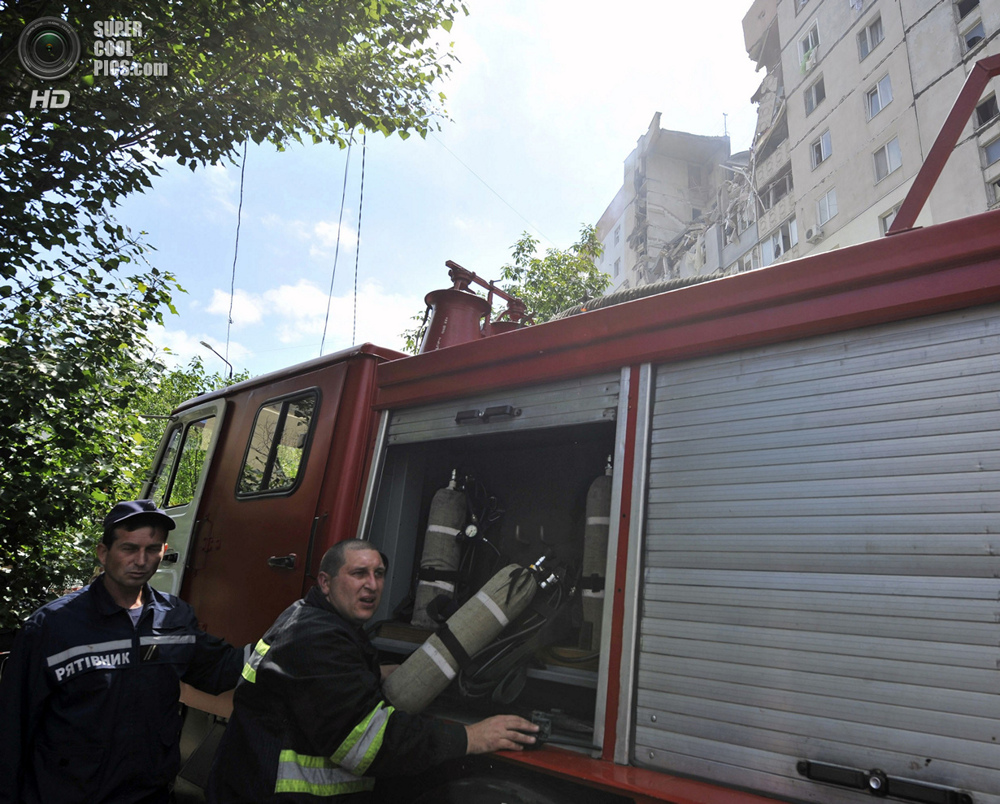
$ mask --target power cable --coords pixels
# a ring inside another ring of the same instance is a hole
[[[353,299],[354,303],[353,318],[352,337],[351,342],[353,346],[356,342],[357,302],[357,289],[362,217],[364,193],[365,163],[366,159],[366,132],[363,132],[362,158],[360,192],[358,216],[356,254],[354,276],[354,295]]]
[[[237,224],[231,277],[230,300],[227,322],[227,332],[225,350],[225,358],[227,363],[229,357],[230,335],[233,322],[232,315],[234,301],[236,269],[238,252],[244,191],[244,184],[248,137],[244,142],[243,156],[241,166],[239,203],[237,214]]]
[[[468,165],[452,151],[438,138],[432,134],[431,139],[435,140],[443,148],[503,203],[532,229],[536,232],[553,247],[555,247],[554,241],[542,232],[530,221],[526,218],[508,202]]]
[[[337,237],[333,267],[328,297],[320,349],[319,355],[322,356],[326,338],[335,277],[339,255],[342,222],[346,198],[346,191],[351,149],[351,142],[349,142],[345,166],[342,193],[342,198],[338,223]]]

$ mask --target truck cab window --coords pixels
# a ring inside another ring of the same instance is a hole
[[[168,444],[155,473],[149,496],[160,507],[166,508],[184,505],[191,502],[195,494],[207,451],[213,435],[216,422],[214,414],[194,421],[188,422],[186,426],[177,426],[169,436]]]
[[[293,490],[304,462],[319,395],[314,391],[308,394],[264,403],[257,413],[240,472],[237,496],[244,497],[277,492],[289,492]]]

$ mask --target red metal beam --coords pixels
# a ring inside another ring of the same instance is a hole
[[[982,304],[1000,300],[1000,211],[994,211],[742,274],[693,286],[513,332],[379,365],[376,406],[391,408],[611,370],[638,363],[674,361],[746,347],[784,341]]]
[[[971,117],[990,79],[1000,74],[1000,54],[979,60],[973,67],[938,135],[887,233],[892,234],[912,228],[930,193],[943,170],[966,124]]]
[[[624,591],[627,577],[631,503],[633,491],[633,472],[638,424],[637,419],[639,396],[639,365],[630,366],[624,449],[622,463],[622,488],[620,498],[620,519],[618,524],[616,568],[613,590],[612,621],[608,663],[608,672],[602,757],[606,761],[613,761],[617,735],[617,722],[619,709],[625,604]]]
[[[557,777],[587,784],[593,787],[634,797],[637,802],[658,802],[665,801],[680,804],[775,804],[775,800],[758,795],[691,779],[685,779],[661,772],[592,759],[580,753],[554,747],[546,746],[536,751],[504,752],[495,755],[499,758],[538,769]]]

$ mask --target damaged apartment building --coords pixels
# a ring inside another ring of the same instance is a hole
[[[598,236],[605,246],[601,266],[613,278],[608,293],[671,280],[707,275],[743,257],[756,245],[754,215],[747,178],[748,152],[731,156],[728,136],[712,137],[662,129],[658,111],[624,164],[624,184],[598,223]]]
[[[661,129],[658,113],[625,162],[624,185],[599,222],[598,233],[607,250],[600,266],[613,277],[611,290],[743,271],[884,236],[975,61],[1000,53],[1000,0],[755,0],[742,22],[747,53],[764,77],[751,101],[757,105],[758,121],[751,149],[731,156],[727,137],[707,137]],[[976,214],[1000,205],[1000,118],[994,78],[978,104],[916,224],[921,226]]]

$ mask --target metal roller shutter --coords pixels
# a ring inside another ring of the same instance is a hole
[[[657,371],[652,433],[633,754],[636,764],[730,783],[792,799],[828,802],[870,801],[869,794],[809,781],[795,772],[798,760],[829,763],[967,791],[976,803],[1000,804],[1000,443],[1000,308],[993,306],[660,367]]]
[[[620,374],[616,372],[591,377],[468,397],[394,412],[388,430],[388,444],[403,444],[494,433],[546,428],[603,421],[614,421],[617,413]],[[455,421],[459,413],[469,414],[460,422]],[[482,415],[478,418],[470,415],[477,412]]]

